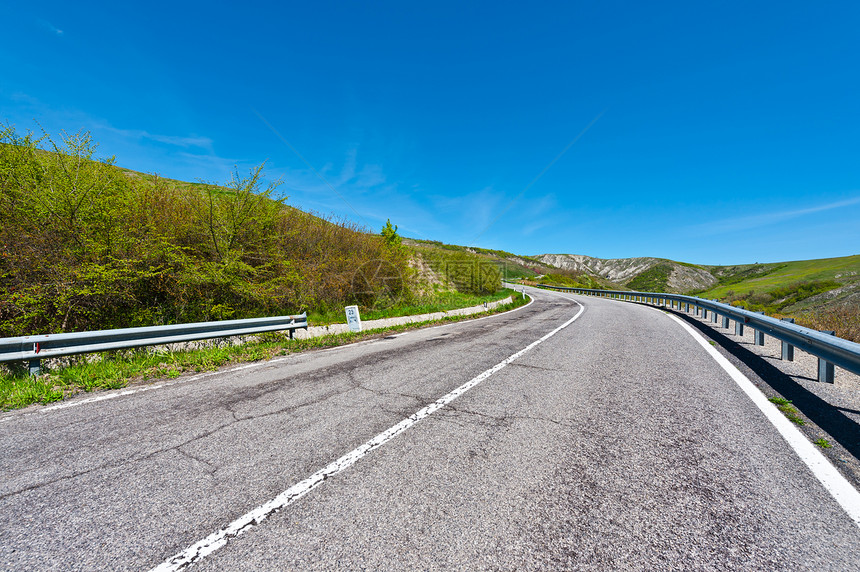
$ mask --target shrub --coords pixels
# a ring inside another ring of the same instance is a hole
[[[285,199],[274,196],[279,183],[264,184],[262,165],[243,176],[236,172],[225,186],[181,183],[153,176],[128,175],[113,165],[113,159],[94,160],[96,145],[87,133],[63,134],[59,144],[49,137],[19,136],[11,126],[0,128],[0,336],[8,336],[274,315],[349,303],[374,304],[379,296],[390,298],[405,294],[406,280],[390,281],[390,275],[407,276],[406,251],[386,245],[383,237],[366,232],[352,223],[323,219],[285,205]],[[390,269],[387,273],[361,271],[365,265]]]

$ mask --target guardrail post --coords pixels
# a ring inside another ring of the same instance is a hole
[[[785,341],[781,341],[781,359],[787,361],[794,361],[794,346],[789,343]],[[781,320],[791,323],[795,323],[795,318],[784,318]]]
[[[34,359],[29,361],[28,365],[29,375],[35,377],[41,375],[40,359]]]
[[[727,329],[729,328],[729,317],[727,316],[723,316],[722,319],[722,328]]]
[[[735,335],[742,337],[744,334],[744,325],[742,321],[736,319]]]
[[[764,332],[754,329],[754,345],[764,346],[765,341],[765,337]],[[755,313],[759,314],[764,315],[766,312],[760,311]]]
[[[718,323],[719,316],[718,315],[716,312],[712,311],[712,321],[714,324]]]
[[[706,320],[708,317],[708,312],[707,308],[703,307],[701,307],[701,311],[702,313],[701,315],[703,320]]]
[[[833,384],[835,380],[835,371],[834,364],[826,361],[818,357],[818,381],[821,382]],[[830,335],[835,335],[835,331],[825,330],[821,332]]]

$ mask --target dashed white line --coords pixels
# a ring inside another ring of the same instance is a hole
[[[426,406],[323,468],[302,481],[293,485],[268,502],[252,510],[226,526],[166,560],[154,569],[150,572],[165,572],[182,570],[224,546],[230,539],[239,535],[300,498],[315,488],[328,478],[335,476],[412,426],[422,419],[432,414],[454,400],[577,320],[585,308],[580,304],[580,309],[571,319],[534,342],[478,375],[431,404]]]

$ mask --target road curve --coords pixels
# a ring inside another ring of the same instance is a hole
[[[54,409],[35,407],[0,415],[0,559],[3,570],[150,570],[234,522],[467,382],[480,378],[480,382],[295,501],[192,564],[192,570],[613,569],[789,569],[848,570],[860,563],[860,531],[737,384],[677,322],[654,308],[534,290],[535,303],[519,311],[236,368],[98,402],[72,401],[76,406]],[[501,368],[497,366],[544,337],[543,341]]]

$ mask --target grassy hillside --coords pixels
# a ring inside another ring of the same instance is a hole
[[[432,303],[435,292],[417,287],[415,270],[409,264],[415,253],[400,243],[346,221],[327,220],[290,207],[276,193],[277,184],[265,184],[262,166],[243,176],[238,171],[226,185],[187,183],[116,168],[112,160],[94,160],[96,145],[86,133],[64,136],[59,143],[46,136],[19,135],[13,128],[0,126],[0,337],[286,314],[309,310],[319,316],[342,311],[343,305],[356,304],[368,311]],[[442,265],[440,271],[460,271],[446,278],[445,305],[451,304],[452,292],[470,296],[491,294],[500,288],[499,276],[481,275],[481,281],[468,280],[461,274],[470,254],[462,252],[459,263]]]
[[[493,265],[497,267],[502,280],[515,280],[523,278],[532,278],[537,275],[546,274],[555,270],[553,266],[545,264],[534,258],[515,254],[505,251],[447,244],[436,241],[416,239],[404,239],[404,243],[414,247],[421,251],[434,251],[438,253],[453,253],[470,255]]]
[[[701,297],[717,299],[756,309],[769,309],[792,312],[810,310],[843,302],[860,302],[860,255],[845,257],[777,263],[714,267],[708,268],[719,281],[718,285],[710,289],[696,293]]]

